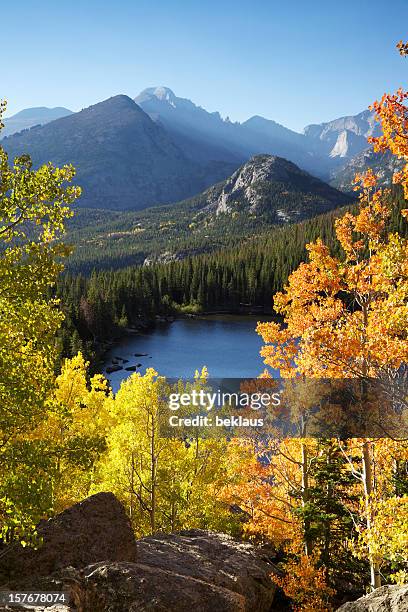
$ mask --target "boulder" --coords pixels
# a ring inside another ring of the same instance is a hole
[[[68,509],[48,521],[44,521],[37,527],[44,543],[36,550],[12,547],[0,558],[1,590],[21,590],[64,591],[69,593],[71,604],[62,608],[63,612],[176,612],[268,612],[276,609],[274,599],[276,590],[273,575],[283,575],[272,562],[273,551],[244,542],[225,534],[199,530],[183,531],[177,534],[159,534],[136,541],[123,507],[112,493],[99,493]],[[42,612],[42,607],[32,609]]]
[[[142,612],[146,611],[169,612],[215,612],[269,612],[277,589],[270,575],[280,574],[279,570],[252,545],[234,539],[227,535],[198,530],[192,530],[169,535],[162,534],[141,539],[137,544],[137,563],[103,563],[93,564],[68,579],[73,600],[78,612],[121,612],[125,610]]]
[[[178,534],[149,536],[138,541],[137,546],[138,562],[153,567],[157,567],[225,588],[245,596],[252,609],[269,609],[275,588],[271,580],[271,574],[281,575],[280,571],[258,548],[247,542],[237,540],[225,534],[198,530],[186,530]]]
[[[98,493],[71,507],[49,520],[40,522],[37,531],[43,542],[37,550],[30,548],[12,547],[0,558],[0,574],[10,578],[24,576],[47,576],[62,568],[69,566],[80,568],[99,561],[132,561],[136,559],[136,543],[130,523],[123,506],[112,493]]]
[[[106,373],[108,374],[113,373],[119,371],[123,369],[123,367],[119,365],[111,365],[113,366],[108,366],[106,369]]]
[[[369,594],[353,602],[347,602],[339,608],[337,612],[408,612],[408,585],[386,585],[375,590]]]
[[[103,563],[89,566],[82,572],[82,576],[75,583],[71,583],[71,597],[77,612],[192,612],[243,612],[250,609],[244,596],[224,588],[156,567],[144,566],[139,563]],[[269,610],[269,608],[252,608],[255,610]]]

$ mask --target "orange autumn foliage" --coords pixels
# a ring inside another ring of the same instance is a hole
[[[267,365],[280,370],[283,377],[292,377],[297,375],[335,377],[377,376],[391,370],[397,370],[408,358],[407,326],[408,320],[408,242],[395,235],[387,236],[386,228],[391,213],[389,190],[377,188],[378,178],[372,170],[355,176],[355,189],[360,191],[358,213],[349,212],[336,222],[336,235],[344,253],[343,259],[333,257],[320,239],[307,246],[309,261],[300,265],[291,275],[284,291],[274,297],[275,310],[284,317],[285,326],[275,323],[260,323],[257,330],[267,344],[261,352]],[[408,194],[408,92],[400,89],[394,94],[386,94],[371,107],[381,125],[382,136],[369,138],[376,152],[390,152],[392,156],[406,161],[403,169],[394,174],[393,182],[401,185],[407,198]],[[401,41],[397,46],[402,55],[406,55],[408,46]],[[404,217],[408,211],[402,211]]]
[[[285,568],[287,573],[284,578],[274,578],[278,585],[283,589],[285,593],[293,602],[293,608],[294,612],[329,612],[334,609],[330,602],[335,593],[334,589],[327,585],[324,568],[317,568],[317,559],[302,554],[298,560],[291,559],[287,563]]]
[[[335,222],[336,235],[343,254],[336,258],[320,238],[307,246],[308,261],[301,264],[290,276],[284,290],[273,297],[275,311],[283,317],[283,323],[275,322],[259,323],[257,329],[266,344],[260,352],[266,365],[279,371],[283,378],[372,378],[391,380],[397,377],[408,361],[408,240],[397,234],[390,234],[387,229],[392,210],[390,190],[378,187],[378,178],[372,169],[355,177],[355,189],[360,192],[357,213],[349,212]],[[393,472],[396,462],[407,460],[407,444],[401,441],[360,439],[352,441],[342,449],[349,458],[350,468],[356,476],[362,502],[362,535],[363,557],[369,561],[372,587],[381,586],[380,569],[383,563],[391,560],[381,541],[383,525],[375,508],[383,508],[384,501],[400,499],[393,487]],[[393,157],[406,162],[402,169],[394,174],[393,182],[400,185],[408,198],[408,92],[401,89],[395,94],[386,94],[372,107],[382,128],[382,136],[370,139],[376,152],[389,152]],[[406,504],[394,503],[399,513],[395,524],[404,526],[405,532],[400,534],[401,539],[407,537]],[[289,574],[287,589],[295,599],[299,589],[299,569],[292,582]],[[319,610],[319,603],[308,604],[298,600],[301,610]],[[270,500],[258,493],[258,504],[267,507]],[[408,55],[408,45],[401,42],[398,46],[402,55]],[[304,563],[311,572],[313,564],[308,554]],[[408,218],[408,210],[403,210],[401,215]]]
[[[336,222],[336,234],[344,253],[343,259],[334,257],[320,239],[307,246],[309,261],[301,264],[291,275],[284,291],[274,297],[275,310],[284,317],[285,325],[274,322],[260,323],[257,328],[267,345],[260,351],[267,365],[280,370],[282,377],[304,376],[311,377],[342,378],[365,376],[378,376],[391,370],[395,371],[408,360],[408,342],[406,333],[408,320],[408,242],[395,235],[386,236],[386,225],[391,213],[387,190],[375,188],[377,179],[371,170],[357,178],[361,188],[358,214],[347,213]]]

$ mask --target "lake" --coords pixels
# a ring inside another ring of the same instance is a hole
[[[124,369],[114,373],[106,374],[106,367],[112,364],[112,359],[119,357],[126,359],[125,367],[141,364],[137,371],[144,373],[147,367],[152,367],[161,375],[171,378],[191,378],[196,370],[205,365],[209,371],[209,376],[215,378],[233,378],[256,377],[263,371],[264,367],[259,351],[263,344],[261,337],[256,334],[255,328],[258,320],[264,321],[269,319],[261,316],[220,316],[214,315],[205,317],[178,319],[170,323],[157,323],[154,329],[144,333],[130,335],[124,338],[105,355],[103,372],[110,381],[112,388],[116,393],[122,380],[132,374]],[[135,357],[135,353],[147,355]]]

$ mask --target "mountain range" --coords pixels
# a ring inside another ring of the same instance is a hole
[[[9,118],[4,119],[4,128],[0,135],[2,138],[32,127],[36,125],[43,125],[52,121],[73,114],[68,108],[60,107],[51,108],[45,107],[35,107],[22,110]]]
[[[316,154],[313,150],[313,144],[308,138],[273,121],[257,116],[252,117],[243,123],[231,122],[228,118],[223,119],[218,112],[210,113],[187,99],[177,97],[168,87],[147,88],[135,98],[136,103],[155,121],[162,124],[188,156],[194,159],[218,159],[242,162],[255,154],[268,153],[288,158],[310,171],[318,172],[318,167],[324,167],[324,160],[315,160]]]
[[[367,148],[367,138],[370,136],[378,136],[380,131],[373,112],[366,110],[356,115],[343,117],[326,123],[309,125],[305,127],[304,132],[305,136],[320,142],[321,150],[332,159],[339,158],[344,159],[348,159],[360,153],[362,150]]]
[[[163,127],[154,121],[129,97],[120,94],[79,112],[7,137],[0,142],[11,158],[29,152],[36,167],[49,161],[59,165],[71,162],[77,170],[76,181],[83,189],[80,206],[115,209],[141,209],[151,205],[179,201],[224,178],[234,166],[227,163],[199,164],[187,158]]]
[[[6,120],[6,137],[0,142],[11,156],[29,152],[36,166],[51,160],[57,164],[73,163],[77,170],[77,182],[84,188],[79,206],[102,208],[113,210],[142,209],[152,205],[176,202],[194,195],[224,179],[254,155],[266,154],[284,158],[308,172],[345,190],[349,190],[350,165],[357,155],[364,161],[368,157],[361,153],[367,148],[367,136],[377,134],[378,128],[370,111],[320,124],[306,126],[302,135],[262,116],[254,116],[242,123],[222,118],[218,112],[211,113],[187,99],[178,97],[167,87],[154,87],[143,90],[134,100],[124,95],[115,96],[76,113],[63,109],[28,109]],[[10,133],[24,121],[24,131]],[[30,121],[35,122],[34,127],[29,127]]]

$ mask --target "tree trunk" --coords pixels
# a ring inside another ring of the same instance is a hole
[[[155,424],[154,417],[152,414],[151,448],[150,452],[151,456],[151,502],[150,521],[151,533],[154,534],[156,530],[156,468],[155,441]]]
[[[373,491],[373,474],[371,453],[372,443],[368,440],[364,440],[362,447],[363,479],[366,512],[367,516],[367,528],[369,532],[373,528],[370,510],[370,501]],[[381,587],[381,580],[380,567],[379,562],[372,558],[370,547],[369,550],[370,576],[370,582],[372,590]]]
[[[302,441],[301,452],[301,475],[302,497],[302,506],[305,507],[309,499],[309,489],[308,466],[308,454],[306,445]],[[310,540],[309,529],[310,527],[308,519],[304,518],[304,542],[305,554],[309,556],[312,551],[312,544]]]

